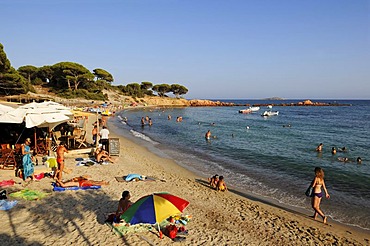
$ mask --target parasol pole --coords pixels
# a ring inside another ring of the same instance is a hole
[[[163,237],[162,233],[160,229],[159,223],[157,222],[159,234],[160,239],[164,238]]]
[[[99,121],[98,117],[99,119],[98,114],[98,110],[96,110],[96,117],[97,121],[96,119],[97,124],[97,128],[96,143],[96,147],[95,145],[96,149],[98,148],[99,140],[98,142],[99,130]]]

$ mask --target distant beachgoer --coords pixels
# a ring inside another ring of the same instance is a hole
[[[360,164],[362,164],[362,161],[361,157],[358,157],[357,159],[357,163]]]
[[[94,145],[96,145],[97,138],[98,134],[98,130],[97,125],[95,125],[92,130],[92,137]]]
[[[129,191],[128,192],[127,190],[122,193],[122,197],[119,201],[118,207],[115,216],[116,222],[120,220],[120,216],[133,204],[130,200],[130,196],[131,198]]]
[[[114,160],[112,159],[107,151],[103,149],[102,148],[101,144],[99,144],[99,146],[95,151],[95,158],[98,163],[105,161],[109,161],[113,163],[114,163]]]
[[[144,126],[145,124],[145,118],[143,116],[141,119],[141,125]]]
[[[85,176],[81,176],[81,177],[74,178],[70,180],[64,182],[58,179],[56,181],[57,186],[65,188],[70,187],[85,187],[94,186],[109,185],[109,182],[105,181],[100,181],[90,180],[89,177]]]
[[[106,126],[103,126],[103,128],[100,132],[100,142],[102,145],[104,150],[108,151],[109,153],[109,135],[110,133]]]
[[[228,190],[226,184],[224,180],[224,177],[222,176],[220,176],[216,186],[216,190],[219,191],[226,191]]]
[[[210,140],[211,136],[211,134],[210,130],[208,130],[205,135],[206,140]]]
[[[219,176],[217,174],[215,175],[210,178],[208,178],[209,184],[211,187],[216,188],[217,184],[219,180]]]
[[[21,151],[23,158],[22,156],[23,172],[23,177],[25,181],[35,180],[34,179],[34,169],[31,154],[30,143],[31,145],[31,139],[29,138],[28,137],[23,145],[22,143]]]
[[[146,122],[149,122],[149,116],[146,116],[145,119]]]
[[[66,147],[64,142],[61,142],[57,149],[57,158],[58,168],[57,172],[54,173],[54,178],[61,180],[62,180],[62,175],[64,168],[64,153],[68,153],[68,151]]]
[[[151,118],[150,117],[148,122],[149,126],[151,126],[153,123]]]
[[[350,161],[349,158],[345,157],[338,157],[338,161],[343,162],[349,162]]]
[[[343,152],[347,152],[347,148],[346,147],[342,147],[341,150]]]
[[[172,119],[171,115],[168,115],[168,120],[171,120]]]
[[[321,143],[317,146],[316,151],[318,152],[322,152],[323,144],[324,143]]]
[[[326,188],[324,180],[324,171],[320,167],[316,167],[314,171],[315,173],[315,177],[312,182],[311,185],[313,188],[312,207],[315,211],[313,217],[316,221],[318,213],[323,219],[323,223],[326,224],[327,222],[327,218],[321,210],[320,207],[321,198],[323,197],[323,194],[321,189],[322,187],[325,193],[325,197],[329,200],[330,196]]]
[[[331,152],[334,156],[336,153],[337,152],[335,147],[332,147],[332,151]]]

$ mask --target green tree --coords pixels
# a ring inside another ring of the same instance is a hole
[[[52,66],[45,65],[47,66],[40,67],[37,72],[36,77],[40,79],[44,82],[49,82],[53,79],[54,73]]]
[[[52,80],[48,83],[52,86],[55,86],[62,89],[67,88],[70,90],[77,90],[80,84],[87,83],[93,80],[94,76],[88,69],[81,65],[76,63],[70,62],[60,62],[52,66],[52,70],[54,71],[54,75]]]
[[[186,94],[188,91],[188,89],[184,86],[177,84],[172,84],[171,86],[171,90],[176,97],[177,98],[181,95]]]
[[[105,80],[107,82],[112,83],[114,81],[113,77],[110,73],[103,69],[98,68],[93,70],[93,74],[94,74],[97,80]]]
[[[29,83],[31,83],[33,79],[35,79],[37,75],[38,68],[34,66],[30,65],[25,65],[27,66],[22,66],[17,69],[17,70],[24,78],[28,80]]]
[[[9,95],[20,94],[28,92],[30,90],[32,90],[32,86],[12,67],[10,61],[9,61],[1,43],[0,44],[0,94],[3,95]]]
[[[165,96],[166,93],[171,92],[171,86],[167,84],[157,84],[159,85],[154,85],[152,89],[153,91],[157,92],[158,96],[162,97]]]
[[[131,84],[127,84],[125,88],[125,92],[129,95],[135,97],[143,97],[143,95],[140,84],[136,83],[129,83]]]

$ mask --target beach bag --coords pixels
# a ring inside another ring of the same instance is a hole
[[[313,195],[313,187],[311,186],[309,186],[305,193],[306,196],[308,197],[312,197]]]
[[[178,230],[176,226],[174,225],[168,225],[165,230],[165,232],[166,236],[170,237],[172,239],[176,238]]]

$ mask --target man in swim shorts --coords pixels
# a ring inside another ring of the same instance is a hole
[[[55,176],[58,180],[62,180],[62,173],[64,169],[64,153],[68,153],[68,151],[66,147],[65,146],[64,142],[61,142],[57,149],[57,157],[58,169],[56,173],[55,173],[53,178],[55,178]]]

